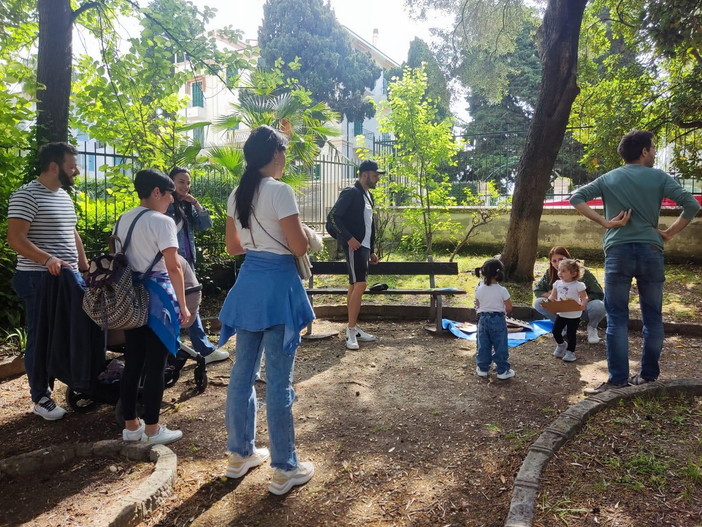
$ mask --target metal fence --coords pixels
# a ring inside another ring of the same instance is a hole
[[[92,230],[98,220],[102,225],[113,223],[124,208],[124,201],[113,197],[120,188],[126,196],[130,195],[132,178],[138,165],[136,158],[121,155],[112,149],[94,141],[78,144],[81,173],[78,184],[81,198],[76,200],[82,229]],[[450,174],[456,197],[463,194],[463,188],[470,187],[485,205],[494,205],[496,200],[485,193],[484,181],[493,180],[506,182],[502,187],[506,196],[512,192],[508,181],[514,176],[526,135],[526,129],[468,135],[466,139],[466,146],[461,158],[461,167]],[[353,184],[357,176],[357,164],[341,155],[319,156],[313,169],[309,171],[305,182],[296,193],[302,220],[317,229],[323,231],[327,215],[342,189]],[[553,173],[554,186],[546,197],[546,201],[564,199],[571,193],[572,182],[581,183],[594,177],[579,162],[583,152],[582,143],[566,139],[556,162]],[[225,211],[227,198],[236,184],[236,178],[216,166],[205,164],[193,169],[193,194],[206,200],[219,212]],[[383,137],[368,141],[373,156],[395,155],[395,142]],[[676,149],[674,144],[659,149],[657,166],[669,172]],[[678,180],[689,191],[695,194],[702,194],[702,181],[695,179]],[[579,139],[587,141],[587,129],[578,129]],[[702,141],[691,144],[702,145]]]

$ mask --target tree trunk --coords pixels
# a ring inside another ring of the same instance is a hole
[[[38,0],[39,28],[37,79],[40,86],[37,95],[37,124],[36,137],[38,145],[50,142],[68,140],[69,103],[71,90],[73,13],[68,0]]]
[[[550,186],[551,173],[563,140],[573,102],[579,91],[577,84],[577,62],[578,44],[582,19],[587,0],[549,0],[542,25],[539,30],[542,79],[539,96],[534,115],[528,130],[525,147],[518,166],[510,220],[506,242],[502,255],[507,277],[511,281],[524,283],[533,281],[533,268],[536,256],[539,226],[543,208],[543,201]]]

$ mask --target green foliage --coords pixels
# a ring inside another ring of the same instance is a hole
[[[286,78],[282,61],[278,60],[270,71],[259,70],[252,72],[250,81],[242,87],[238,103],[233,104],[233,113],[217,120],[217,125],[234,133],[241,123],[251,129],[263,125],[268,125],[280,130],[289,138],[287,153],[288,166],[285,181],[298,187],[307,177],[314,165],[321,148],[330,136],[339,135],[336,131],[325,124],[337,120],[339,116],[324,102],[315,102],[310,92],[292,79]],[[210,151],[210,159],[219,164],[238,177],[243,173],[243,157],[234,153],[234,148],[220,148]],[[288,68],[296,66],[288,64]]]
[[[357,51],[351,45],[348,33],[338,22],[328,2],[321,0],[267,0],[264,6],[264,18],[259,30],[258,39],[261,55],[260,63],[264,69],[274,68],[279,59],[283,60],[282,72],[287,77],[296,78],[300,84],[309,90],[315,100],[327,102],[334,110],[344,114],[352,121],[372,116],[375,110],[364,98],[365,88],[372,89],[380,73],[380,68],[376,66],[369,54]],[[300,59],[297,67],[292,67],[296,59]]]
[[[614,4],[607,0],[595,0],[587,7],[581,44],[582,51],[580,74],[581,92],[574,105],[570,123],[581,123],[591,126],[584,160],[593,170],[604,171],[621,164],[614,147],[623,134],[634,128],[653,130],[657,134],[659,146],[674,143],[673,169],[685,177],[702,177],[702,155],[699,148],[702,126],[702,63],[699,24],[702,0],[627,0]]]
[[[449,217],[447,207],[455,204],[455,199],[451,195],[451,185],[446,175],[438,169],[444,164],[453,164],[460,145],[453,139],[451,119],[436,122],[436,106],[426,98],[427,76],[423,67],[418,69],[405,68],[402,79],[395,79],[390,85],[387,103],[381,104],[380,131],[392,133],[396,139],[393,156],[383,160],[390,170],[397,186],[395,195],[404,198],[401,204],[414,205],[403,210],[403,216],[409,232],[422,233],[426,255],[431,256],[433,236],[436,231],[455,231],[458,227]]]

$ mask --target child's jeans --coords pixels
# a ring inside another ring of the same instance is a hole
[[[478,350],[476,362],[479,369],[483,371],[489,371],[491,362],[495,363],[498,374],[504,373],[510,369],[508,346],[508,337],[507,326],[504,312],[484,312],[479,314],[477,338],[477,350]]]

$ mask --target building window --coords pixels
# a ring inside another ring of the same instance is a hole
[[[202,81],[191,82],[191,107],[204,107],[204,100],[203,85]]]
[[[197,128],[193,130],[193,141],[201,146],[205,145],[204,144],[204,128]]]
[[[354,121],[354,136],[362,135],[363,133],[363,120],[356,120],[358,121]]]
[[[95,168],[96,162],[95,155],[88,155],[87,157],[88,171],[89,173],[93,173],[95,172]]]
[[[226,84],[231,87],[231,83],[235,80],[239,73],[238,69],[232,66],[228,66],[226,69]]]

